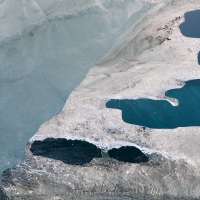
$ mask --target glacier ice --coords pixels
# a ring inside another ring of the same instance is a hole
[[[39,8],[43,10],[50,22],[61,21],[64,15],[67,20],[85,16],[84,11],[88,14],[92,12],[103,13],[103,19],[107,13],[116,13],[123,5],[127,5],[126,12],[131,20],[121,29],[120,37],[116,36],[113,42],[115,46],[100,61],[91,68],[82,82],[70,95],[60,114],[52,118],[41,126],[38,131],[29,141],[26,147],[26,159],[14,167],[4,171],[1,177],[2,188],[13,199],[67,199],[97,199],[199,199],[200,166],[199,127],[181,127],[174,129],[156,129],[146,128],[122,122],[121,113],[118,109],[109,109],[104,106],[109,99],[131,99],[148,98],[158,100],[168,100],[172,103],[172,99],[166,97],[164,92],[172,88],[181,88],[186,80],[200,79],[200,69],[196,59],[199,48],[199,39],[186,38],[181,34],[179,26],[184,20],[184,13],[190,10],[199,8],[199,2],[184,0],[149,0],[151,2],[160,2],[147,11],[140,6],[148,0],[111,0],[93,0],[78,1],[66,0],[66,6],[62,0],[55,4],[53,0],[46,4],[44,0],[44,4],[38,1]],[[84,141],[94,145],[98,148],[103,150],[102,158],[95,158],[83,166],[73,166],[56,159],[60,154],[56,154],[54,158],[33,155],[32,144],[40,144],[51,138],[57,139]],[[122,148],[127,146],[138,149],[149,157],[146,163],[135,164],[123,162],[120,157],[130,149]],[[34,37],[41,28],[30,31],[22,29],[22,33],[30,33],[29,37]],[[136,7],[139,11],[132,15],[128,12]],[[81,14],[77,15],[77,5],[84,5],[79,10]],[[105,152],[109,152],[109,156],[105,156]],[[40,40],[41,44],[47,37]],[[31,63],[30,59],[23,62]],[[39,21],[44,24],[45,19]],[[121,22],[118,18],[115,22]],[[116,150],[110,152],[112,148]],[[110,21],[106,18],[106,22]]]
[[[82,80],[90,67],[97,63],[114,44],[128,20],[132,20],[133,13],[135,13],[134,21],[141,14],[140,10],[144,9],[140,1],[105,1],[91,0],[61,1],[21,0],[15,4],[12,0],[0,1],[0,90],[0,134],[1,138],[0,143],[0,172],[5,169],[12,166],[23,159],[25,146],[30,137],[36,132],[41,124],[60,112],[68,96],[71,92]]]

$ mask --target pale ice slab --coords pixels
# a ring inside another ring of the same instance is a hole
[[[7,14],[0,19],[1,46],[0,47],[0,114],[0,172],[11,166],[24,158],[24,152],[26,143],[38,129],[41,124],[60,112],[69,94],[81,81],[88,71],[88,69],[104,56],[106,52],[111,49],[126,24],[128,20],[135,21],[146,8],[140,1],[58,1],[20,1],[15,8],[11,1],[7,0],[0,3],[0,9],[6,10]]]
[[[146,98],[167,100],[175,106],[176,100],[165,97],[165,91],[174,88],[181,88],[186,80],[200,79],[200,68],[197,61],[200,43],[199,39],[185,38],[180,31],[179,26],[184,20],[184,15],[187,11],[199,8],[200,3],[196,1],[181,0],[171,1],[165,0],[155,1],[150,2],[160,2],[149,11],[144,11],[140,17],[135,13],[118,38],[113,49],[87,73],[86,77],[76,89],[72,92],[60,114],[43,124],[35,135],[30,139],[26,149],[26,159],[14,168],[4,171],[1,178],[3,187],[8,195],[17,200],[22,199],[65,199],[66,195],[70,199],[171,199],[199,199],[200,195],[199,187],[200,177],[200,170],[199,127],[181,127],[174,129],[151,129],[129,124],[123,122],[120,111],[106,108],[106,103],[110,98],[119,99],[127,98],[131,99]],[[117,161],[107,157],[95,158],[85,166],[74,166],[53,158],[33,155],[33,143],[52,138],[62,138],[66,140],[83,140],[91,143],[106,153],[113,148],[119,148],[123,146],[130,146],[138,148],[150,158],[147,164],[133,164]],[[48,6],[48,17],[52,20],[59,9]],[[108,7],[99,3],[105,1],[95,1],[101,11]],[[60,12],[56,18],[60,18],[64,15],[68,20],[71,15]],[[91,6],[84,6],[84,10],[90,10]],[[73,1],[68,1],[69,5],[73,5]],[[32,38],[35,33],[31,32]],[[129,1],[118,1],[124,3]],[[138,20],[134,20],[137,15]]]

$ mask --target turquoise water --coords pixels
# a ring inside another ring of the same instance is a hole
[[[122,118],[124,122],[141,126],[146,127],[158,129],[171,129],[179,127],[200,126],[200,80],[192,80],[187,82],[183,88],[179,89],[175,89],[167,91],[165,95],[172,98],[178,99],[180,105],[176,106],[172,106],[168,101],[162,100],[143,99],[131,100],[127,99],[121,100],[117,99],[113,99],[107,102],[106,107],[111,108],[122,110]],[[185,13],[185,20],[179,27],[182,34],[187,37],[196,38],[200,38],[200,10],[196,10]],[[198,57],[198,62],[200,65],[200,51]]]
[[[113,99],[107,102],[106,107],[111,108],[122,110],[122,118],[125,123],[133,124],[150,128],[159,129],[171,129],[179,127],[200,126],[200,80],[198,79],[196,80],[192,80],[187,82],[183,88],[177,89],[173,89],[166,92],[165,95],[172,98],[178,99],[180,105],[176,106],[172,106],[168,101],[164,100],[141,99],[131,100],[126,99],[122,100],[117,99]]]
[[[181,23],[179,27],[182,34],[187,37],[196,38],[200,38],[200,10],[196,10],[192,11],[185,13],[185,20],[182,24]],[[200,53],[199,51],[198,58],[198,62],[200,65]]]
[[[182,34],[187,37],[196,38],[200,38],[200,10],[193,10],[195,11],[186,12],[184,16],[185,20],[179,27]]]

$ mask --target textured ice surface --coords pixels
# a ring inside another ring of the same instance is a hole
[[[165,92],[165,95],[173,100],[176,105],[174,106],[166,100],[156,100],[140,98],[141,99],[134,100],[122,99],[124,100],[117,99],[113,99],[107,102],[106,106],[109,108],[113,108],[117,109],[122,110],[122,120],[128,123],[146,127],[150,128],[163,129],[171,129],[181,127],[200,126],[200,114],[199,110],[200,102],[199,100],[200,80],[191,80],[193,81],[188,81],[184,87],[180,89],[176,89]],[[191,38],[200,38],[200,28],[199,24],[200,16],[200,10],[193,10],[184,14],[184,22],[179,25],[180,31],[184,36]],[[197,59],[200,60],[200,52]],[[169,37],[168,40],[172,40]],[[187,48],[190,49],[190,47]]]
[[[199,187],[200,177],[200,127],[185,127],[173,129],[152,129],[126,123],[121,119],[121,112],[116,109],[107,109],[104,104],[110,99],[135,99],[144,98],[162,100],[166,99],[164,92],[172,88],[181,88],[185,80],[200,79],[200,68],[197,62],[197,54],[199,50],[199,39],[183,37],[178,26],[184,21],[184,14],[189,10],[199,8],[200,3],[196,1],[180,0],[157,0],[161,2],[147,12],[135,23],[128,23],[115,46],[103,59],[90,70],[82,82],[70,95],[61,113],[43,124],[35,135],[30,139],[26,149],[26,159],[20,164],[13,168],[6,170],[1,177],[3,189],[15,200],[23,199],[30,200],[41,199],[45,200],[62,199],[85,199],[181,199],[199,199],[200,195]],[[120,150],[113,153],[118,156],[118,161],[107,157],[95,158],[84,166],[73,166],[56,159],[33,155],[30,150],[32,144],[36,141],[42,141],[48,138],[85,141],[90,143],[101,149],[109,150],[113,148]],[[149,156],[149,161],[144,164],[126,163],[119,161],[125,146],[135,147]],[[47,15],[54,16],[54,10]],[[73,3],[78,1],[65,1]],[[105,1],[94,1],[98,3]]]
[[[82,80],[90,67],[103,57],[108,50],[110,50],[119,35],[122,28],[132,16],[132,13],[136,13],[132,20],[136,20],[140,13],[136,12],[143,8],[139,2],[123,1],[89,1],[38,1],[38,5],[35,1],[20,1],[15,9],[11,1],[2,1],[0,9],[8,11],[0,18],[0,30],[2,42],[0,48],[0,138],[0,172],[16,163],[19,160],[23,160],[25,145],[30,138],[38,129],[41,124],[60,112],[69,94]],[[5,5],[7,9],[2,9]]]

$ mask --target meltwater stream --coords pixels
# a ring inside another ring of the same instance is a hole
[[[88,71],[88,69],[104,56],[107,51],[111,49],[121,30],[127,21],[129,17],[124,15],[125,7],[121,7],[117,10],[112,11],[117,15],[107,12],[93,12],[72,18],[68,17],[64,19],[47,22],[40,27],[36,28],[26,35],[5,45],[2,45],[0,49],[0,143],[0,173],[7,168],[11,167],[24,158],[25,145],[38,129],[41,124],[60,112],[70,93],[80,82],[84,77]]]

